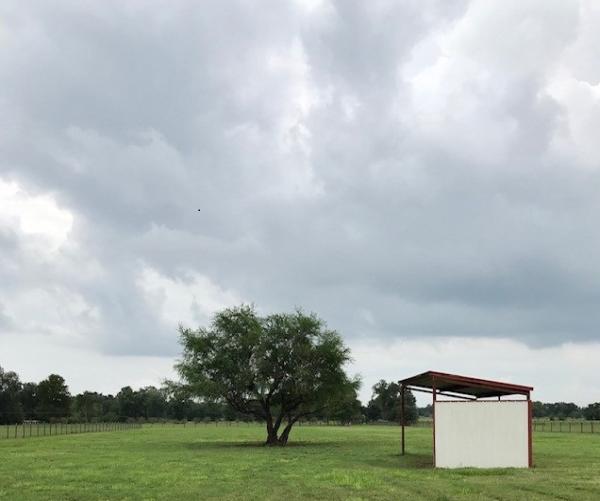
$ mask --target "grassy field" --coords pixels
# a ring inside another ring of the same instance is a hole
[[[7,440],[0,441],[0,499],[18,500],[37,499],[75,500],[96,499],[278,499],[286,501],[296,499],[487,499],[519,500],[547,499],[600,500],[600,435],[541,433],[534,434],[534,455],[536,467],[531,470],[435,470],[431,468],[431,429],[407,429],[408,456],[402,457],[398,454],[399,428],[390,426],[300,427],[293,431],[290,445],[283,449],[268,449],[260,446],[265,431],[257,426],[226,426],[203,425],[182,427],[172,425],[142,428],[138,430]]]

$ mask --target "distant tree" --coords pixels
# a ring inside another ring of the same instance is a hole
[[[20,399],[20,393],[22,389],[22,385],[18,376],[14,371],[4,371],[0,366],[0,424],[7,424],[21,422],[23,418],[23,411]]]
[[[574,403],[559,402],[547,403],[536,401],[533,404],[533,417],[538,418],[546,418],[563,420],[566,419],[574,419],[583,417],[583,410]]]
[[[377,421],[382,419],[382,412],[381,408],[379,404],[373,400],[370,400],[367,405],[365,409],[366,409],[366,417],[368,421]]]
[[[165,392],[153,386],[148,386],[141,389],[138,392],[143,412],[143,416],[147,419],[154,418],[160,418],[165,416],[167,407],[167,404]]]
[[[103,395],[102,402],[102,407],[101,420],[109,422],[113,422],[118,420],[119,412],[119,403],[116,397],[111,394],[107,395]]]
[[[222,311],[215,316],[210,326],[196,330],[180,327],[183,355],[176,367],[190,393],[209,401],[226,402],[237,411],[265,421],[267,430],[266,445],[285,445],[294,424],[300,419],[332,408],[348,394],[349,389],[358,387],[358,381],[349,379],[344,371],[344,366],[350,359],[350,354],[337,333],[326,328],[324,322],[314,315],[307,315],[298,310],[292,314],[277,314],[260,318],[252,307],[242,306]]]
[[[392,382],[389,383],[384,380],[381,380],[373,386],[373,394],[369,405],[380,409],[381,418],[389,421],[400,422],[401,416],[401,387],[398,383]],[[416,400],[409,388],[405,390],[404,424],[410,424],[416,422],[418,416],[417,413]]]
[[[417,411],[419,417],[426,417],[431,418],[433,415],[433,409],[432,404],[428,404],[424,407],[420,408],[419,407]]]
[[[532,413],[534,418],[540,418],[547,417],[548,410],[547,410],[546,406],[547,405],[542,402],[538,401],[534,401],[532,404]]]
[[[201,404],[195,407],[189,388],[179,385],[175,383],[169,382],[163,390],[165,393],[167,400],[167,414],[171,419],[182,420],[186,420],[194,417],[194,413],[198,417],[205,417],[206,407]],[[219,405],[218,417],[221,418],[221,410]]]
[[[334,420],[338,421],[344,424],[357,423],[364,422],[365,417],[361,403],[358,399],[354,390],[348,394],[347,398],[342,400],[332,409],[331,416]]]
[[[40,382],[37,387],[37,395],[38,405],[35,413],[42,419],[49,420],[55,418],[62,418],[70,415],[70,405],[71,397],[67,386],[63,377],[56,374],[51,374],[48,378]]]
[[[23,384],[20,394],[20,399],[23,411],[24,418],[29,420],[36,419],[36,410],[39,403],[38,398],[38,394],[37,384],[32,382],[28,382]]]
[[[80,420],[87,422],[99,420],[102,416],[103,412],[103,401],[105,397],[100,393],[86,391],[75,396],[73,400],[73,410],[76,417]]]
[[[120,389],[116,397],[118,402],[119,416],[121,420],[125,420],[127,418],[137,418],[143,416],[143,411],[141,399],[137,393],[129,385]]]
[[[600,402],[596,402],[596,403],[589,404],[586,408],[583,409],[583,416],[588,420],[600,420]]]
[[[554,403],[548,404],[550,410],[550,414],[561,419],[574,418],[578,418],[582,416],[581,410],[576,404],[563,402]]]
[[[226,403],[213,402],[207,401],[197,405],[202,409],[203,416],[208,418],[212,421],[218,421],[216,420],[226,419],[228,413],[230,413],[231,406]],[[242,413],[238,413],[238,415]]]

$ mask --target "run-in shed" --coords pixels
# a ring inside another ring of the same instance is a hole
[[[532,412],[530,396],[532,387],[432,371],[424,373],[399,381],[401,387],[402,417],[404,413],[404,395],[407,388],[414,392],[432,393],[433,419],[433,463],[435,467],[455,468],[460,467],[532,467]],[[401,453],[405,454],[405,440],[404,419],[402,418]]]

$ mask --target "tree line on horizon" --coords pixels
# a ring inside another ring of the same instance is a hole
[[[63,377],[54,373],[38,383],[22,382],[16,372],[3,370],[0,365],[0,424],[11,424],[34,420],[47,422],[68,420],[73,422],[160,421],[248,421],[253,419],[222,403],[198,401],[184,394],[179,394],[168,385],[160,387],[148,386],[135,390],[128,386],[123,387],[116,395],[87,391],[72,396]],[[331,413],[318,415],[313,418],[319,421],[332,421],[346,424],[355,423],[400,422],[400,384],[381,380],[373,386],[372,399],[364,406],[357,399],[347,402]],[[545,418],[553,420],[578,419],[600,420],[600,402],[583,407],[568,402],[544,403],[536,400],[533,404],[533,418]],[[417,407],[413,393],[407,392],[405,396],[405,423],[411,424],[422,418],[431,418],[432,406]]]
[[[22,383],[18,375],[13,371],[4,371],[0,366],[0,424],[9,424],[35,420],[48,422],[68,420],[74,422],[110,422],[136,420],[142,421],[161,420],[233,420],[242,418],[222,404],[209,402],[199,402],[172,391],[168,385],[160,387],[148,386],[135,390],[128,386],[123,387],[116,395],[92,391],[85,391],[75,395],[71,394],[64,378],[57,374],[52,374],[38,383],[30,382]]]
[[[64,378],[56,373],[39,382],[22,382],[15,371],[5,371],[0,365],[0,424],[10,424],[32,421],[54,422],[68,420],[72,422],[159,421],[165,420],[178,421],[250,421],[254,419],[225,403],[200,401],[166,383],[163,387],[148,386],[135,390],[128,386],[123,387],[116,395],[87,391],[75,395],[71,394]],[[365,407],[356,397],[343,401],[328,413],[317,413],[312,419],[318,421],[331,421],[345,424],[381,421],[400,421],[398,384],[382,380],[373,387],[373,397]],[[406,392],[406,424],[415,422],[418,414],[414,397]]]

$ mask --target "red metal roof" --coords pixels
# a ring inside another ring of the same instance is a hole
[[[527,395],[534,389],[532,387],[470,377],[433,371],[428,371],[421,374],[399,381],[400,384],[416,387],[434,389],[443,392],[449,392],[467,395],[471,395],[477,398],[495,397],[499,396],[520,394]]]

